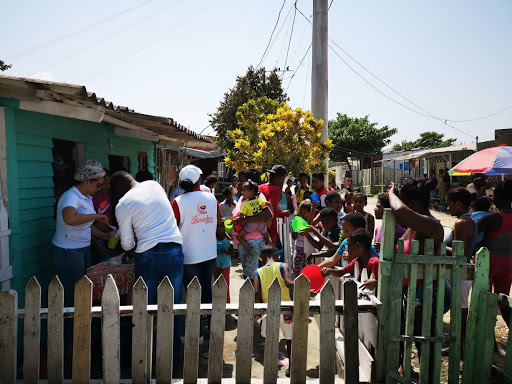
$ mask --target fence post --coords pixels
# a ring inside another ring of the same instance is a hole
[[[385,209],[383,216],[383,224],[379,271],[378,288],[378,298],[382,303],[381,307],[378,309],[377,314],[379,320],[378,331],[378,343],[376,357],[376,382],[384,382],[386,378],[387,357],[389,332],[390,298],[392,262],[394,255],[394,245],[395,223],[394,215],[391,209]]]
[[[479,325],[477,331],[477,347],[479,352],[480,366],[475,372],[474,382],[484,384],[491,382],[491,374],[493,361],[494,347],[494,343],[496,320],[498,307],[497,302],[497,295],[490,292],[480,292],[478,299],[480,303],[479,306]]]
[[[174,332],[174,289],[168,277],[166,275],[162,280],[157,289],[157,301],[158,305],[157,314],[157,329],[156,352],[156,383],[170,383],[172,380],[173,358],[173,343],[180,343],[180,340],[173,340]]]
[[[267,316],[266,319],[265,344],[264,355],[264,375],[263,380],[264,384],[273,384],[277,382],[278,371],[278,367],[276,363],[278,359],[279,347],[279,336],[280,320],[281,288],[276,276],[273,281],[268,290]]]
[[[120,300],[119,293],[113,277],[110,273],[107,277],[105,286],[103,291],[101,303],[102,311],[102,322],[101,326],[102,332],[103,366],[103,379],[105,384],[110,384],[119,383],[120,379],[120,309],[119,311]]]
[[[61,383],[64,377],[63,372],[64,367],[63,362],[64,335],[63,331],[64,323],[63,313],[64,301],[64,289],[57,275],[55,276],[50,283],[48,291],[48,345],[47,358],[48,381],[50,384],[57,383]]]
[[[199,353],[200,321],[201,287],[197,276],[195,276],[187,288],[187,299],[186,297],[187,309],[185,323],[184,363],[183,380],[184,384],[193,383],[197,382],[198,373]]]
[[[214,384],[221,383],[223,370],[224,331],[225,333],[226,311],[227,285],[223,275],[221,274],[217,279],[213,285],[212,310],[210,336],[209,353],[208,376],[208,383]]]
[[[147,312],[148,292],[147,287],[142,277],[139,277],[133,287],[133,291],[132,339],[132,383],[146,384],[147,380],[147,337],[148,329]]]
[[[321,291],[320,296],[320,357],[319,378],[320,384],[329,384],[335,382],[336,355],[335,332],[335,293],[330,280],[327,280]]]
[[[481,304],[479,298],[480,292],[487,292],[489,289],[489,274],[490,260],[488,248],[482,248],[476,254],[474,279],[473,280],[471,298],[467,323],[464,354],[463,384],[469,384],[473,383],[475,373],[480,365],[480,351],[476,343],[477,333],[479,327],[480,309]]]
[[[236,374],[236,383],[251,383],[252,359],[254,322],[254,308],[255,292],[250,280],[246,279],[239,292],[239,309],[237,335],[236,358]]]
[[[27,285],[25,291],[25,307],[24,330],[24,350],[23,373],[24,383],[38,383],[39,379],[40,347],[40,317],[41,295],[41,288],[36,278],[33,276]]]
[[[357,302],[358,298],[356,282],[352,279],[349,279],[344,282],[344,296],[343,300],[344,308],[344,315],[343,319],[344,323],[344,338],[345,360],[344,368],[345,370],[345,383],[350,384],[359,384],[359,349],[358,326],[358,309]]]
[[[305,275],[300,275],[294,282],[293,326],[292,340],[291,363],[290,372],[291,376],[290,381],[291,384],[305,383],[306,379],[307,356],[309,313],[310,282]]]
[[[450,317],[450,326],[449,331],[451,338],[449,346],[449,370],[448,374],[450,383],[458,383],[460,374],[461,324],[461,284],[462,264],[453,264],[451,270],[451,294]],[[464,247],[464,243],[460,241],[453,241],[452,248],[453,257],[465,260]]]
[[[88,384],[90,380],[90,359],[91,337],[91,325],[92,293],[92,283],[85,275],[75,284],[74,301],[75,308],[74,311],[73,356],[72,373],[73,383],[82,384]]]
[[[16,383],[17,357],[17,310],[18,306],[17,299],[17,292],[13,290],[6,291],[0,291],[0,376],[6,384],[12,384]]]

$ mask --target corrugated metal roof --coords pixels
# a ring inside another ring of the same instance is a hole
[[[419,159],[428,157],[450,153],[462,151],[476,151],[476,143],[470,143],[470,144],[448,147],[439,148],[431,149],[427,149],[411,154],[380,160],[378,162],[403,161],[415,159]]]
[[[93,109],[102,111],[108,116],[137,127],[124,127],[133,129],[140,127],[163,136],[160,140],[173,142],[175,140],[189,142],[189,146],[204,147],[212,150],[215,146],[210,138],[199,134],[187,128],[173,119],[168,117],[155,116],[138,113],[126,106],[119,106],[98,96],[93,92],[89,92],[84,86],[33,79],[0,75],[0,97],[10,97],[21,100],[38,101],[50,101],[72,105],[78,105]]]

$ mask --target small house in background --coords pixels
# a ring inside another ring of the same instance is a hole
[[[212,151],[215,147],[210,138],[199,135],[179,124],[171,118],[154,116],[138,113],[126,107],[117,106],[89,92],[83,86],[4,76],[0,76],[0,208],[4,215],[0,219],[0,283],[2,289],[14,288],[21,294],[31,275],[36,276],[44,292],[53,274],[49,248],[54,233],[56,201],[60,195],[72,185],[75,168],[84,160],[95,159],[112,172],[124,169],[134,175],[141,170],[146,170],[154,174],[165,172],[164,164],[156,165],[157,146],[194,147]],[[18,301],[23,304],[23,296]],[[43,292],[43,305],[46,296]]]

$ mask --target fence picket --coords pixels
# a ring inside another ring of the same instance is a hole
[[[356,332],[345,332],[344,334],[345,362],[344,366],[345,372],[345,383],[350,384],[359,384],[359,340]],[[355,330],[358,326],[358,315],[357,302],[358,296],[357,289],[357,285],[355,281],[351,279],[344,282],[344,326],[345,330]]]
[[[181,340],[173,340],[174,330],[174,318],[173,314],[174,306],[174,289],[168,277],[166,275],[159,285],[157,291],[157,301],[158,305],[157,318],[157,330],[156,353],[156,383],[171,383],[172,379],[173,359],[173,342],[179,343]]]
[[[491,374],[494,350],[494,343],[496,320],[498,307],[497,302],[497,295],[490,292],[480,292],[478,299],[480,302],[480,318],[481,322],[477,331],[477,345],[480,347],[479,350],[480,368],[475,373],[475,383],[491,383]]]
[[[379,321],[378,328],[378,338],[376,368],[376,376],[375,378],[377,382],[383,382],[386,380],[387,366],[387,356],[389,340],[389,329],[390,301],[391,277],[391,269],[394,252],[395,220],[394,215],[391,209],[385,208],[383,215],[383,221],[378,283],[378,298],[383,304],[377,309],[377,313]]]
[[[63,318],[64,296],[64,289],[57,275],[55,276],[50,283],[48,290],[48,322],[47,363],[48,381],[50,384],[63,382],[63,355],[64,335],[63,330],[64,322]]]
[[[27,285],[25,291],[25,307],[24,330],[24,349],[23,372],[24,383],[37,383],[39,380],[40,346],[40,322],[41,292],[41,288],[36,278],[33,276]]]
[[[328,279],[321,291],[320,296],[320,347],[319,380],[320,384],[329,384],[335,381],[336,358],[335,355],[336,350],[335,339],[335,305],[335,294],[334,289],[330,281]]]
[[[413,336],[414,330],[415,303],[417,280],[418,265],[413,262],[410,266],[407,297],[412,299],[411,300],[407,299],[405,334],[407,336]],[[403,369],[404,377],[410,380],[411,376],[411,363],[412,345],[414,343],[410,340],[406,340],[404,344]],[[419,241],[413,240],[411,244],[411,257],[418,256],[419,248]]]
[[[441,372],[441,358],[442,342],[440,339],[443,335],[443,315],[444,307],[445,285],[446,265],[438,265],[438,283],[437,300],[436,307],[435,330],[434,330],[436,338],[437,338],[434,344],[433,372]],[[432,379],[433,384],[440,384],[440,375],[436,375]],[[442,256],[442,250],[441,253]]]
[[[186,300],[187,304],[184,353],[184,363],[183,380],[184,384],[191,384],[197,382],[198,374],[199,350],[200,322],[201,287],[198,278],[194,276],[194,278],[187,287],[187,296]]]
[[[248,384],[251,382],[252,362],[253,337],[254,325],[254,289],[249,279],[246,279],[239,292],[239,304],[238,323],[237,336],[236,359],[236,382],[240,384]]]
[[[147,369],[147,352],[148,316],[147,312],[148,292],[147,287],[142,277],[139,277],[132,289],[133,298],[132,335],[132,379],[133,383],[146,384],[148,380]]]
[[[461,273],[462,275],[461,265],[453,265],[451,271],[451,286],[450,325],[449,332],[452,340],[449,344],[449,352],[448,383],[459,383],[460,369],[460,348],[461,326]],[[452,254],[454,258],[463,259],[465,260],[464,243],[460,241],[453,241],[452,248]]]
[[[9,290],[7,291],[0,291],[0,375],[6,384],[14,384],[16,381],[17,357],[17,326],[18,322],[17,317],[17,310],[18,306],[17,299],[17,292],[13,290]]]
[[[277,365],[279,349],[279,337],[280,317],[281,289],[277,277],[275,277],[268,291],[268,299],[266,319],[265,343],[264,356],[264,371],[263,384],[273,384],[277,382],[278,370],[278,365]]]
[[[119,308],[120,302],[119,293],[112,275],[108,275],[106,281],[101,300],[102,314],[102,328],[103,368],[103,379],[106,384],[114,384],[120,382],[120,312]]]
[[[73,354],[72,375],[74,384],[87,384],[90,380],[90,366],[91,332],[92,284],[92,283],[85,275],[75,284],[74,301],[75,308],[74,317],[73,344]]]
[[[215,384],[220,384],[222,379],[223,371],[223,361],[224,339],[226,316],[226,308],[227,286],[226,282],[222,274],[221,274],[214,283],[212,290],[212,311],[210,333],[209,353],[208,372],[208,383]]]
[[[475,360],[478,351],[476,342],[478,325],[479,318],[480,300],[476,299],[479,297],[480,292],[484,292],[488,291],[489,283],[489,274],[490,260],[488,248],[482,248],[476,253],[474,278],[473,280],[471,297],[475,299],[470,301],[465,342],[464,357],[463,384],[472,384],[476,369],[480,365],[480,360]]]
[[[294,288],[293,321],[293,325],[291,359],[291,366],[290,371],[291,377],[290,382],[292,384],[305,382],[306,375],[307,361],[308,328],[309,320],[309,308],[310,282],[305,275],[301,275],[295,279]],[[357,330],[357,326],[353,329]]]

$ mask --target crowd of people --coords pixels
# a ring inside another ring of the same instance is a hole
[[[325,189],[323,173],[299,174],[297,185],[283,165],[275,165],[268,171],[268,182],[260,185],[257,174],[250,170],[241,170],[234,176],[230,185],[222,190],[222,201],[217,200],[215,193],[218,180],[215,175],[206,176],[204,185],[202,170],[193,165],[187,165],[179,172],[179,186],[168,195],[147,171],[138,173],[135,179],[125,170],[112,175],[96,161],[90,160],[80,166],[74,176],[76,185],[61,195],[58,202],[56,231],[52,244],[53,263],[65,290],[65,306],[73,306],[73,286],[86,272],[86,268],[120,251],[125,251],[125,262],[133,258],[135,278],[143,277],[148,289],[148,304],[157,304],[157,286],[166,275],[174,286],[174,302],[182,302],[182,292],[195,277],[201,285],[201,303],[212,303],[212,279],[222,275],[228,286],[226,301],[230,302],[229,289],[231,258],[238,255],[242,266],[242,275],[253,283],[257,301],[267,302],[269,285],[277,278],[282,290],[282,300],[290,300],[295,279],[307,264],[317,260],[323,276],[353,274],[357,264],[358,271],[366,268],[368,279],[361,282],[363,289],[373,290],[377,287],[379,275],[379,253],[383,227],[375,228],[376,220],[382,219],[384,208],[394,210],[396,221],[394,241],[404,240],[404,253],[410,254],[413,240],[419,241],[419,254],[423,254],[425,239],[433,238],[436,251],[444,241],[448,255],[452,252],[452,241],[463,241],[466,260],[470,264],[480,246],[486,246],[491,253],[490,282],[494,292],[509,294],[512,280],[512,180],[503,181],[495,188],[493,200],[462,187],[448,189],[446,201],[450,214],[458,218],[449,235],[445,239],[443,225],[429,212],[431,193],[437,186],[437,179],[410,180],[398,190],[392,184],[387,193],[379,195],[377,204],[373,213],[365,211],[368,201],[364,193],[348,190],[343,197],[338,191]],[[294,244],[290,267],[283,261],[281,240],[277,230],[277,218],[286,218],[297,215],[308,224],[304,230],[291,231]],[[417,280],[416,298],[407,298],[408,279],[403,280],[403,302],[414,300],[416,313],[414,328],[415,334],[420,334],[423,320],[423,280]],[[281,330],[287,342],[287,354],[290,359],[292,316],[281,316]],[[174,331],[175,359],[179,359],[181,350],[182,320],[177,316]],[[463,281],[461,289],[464,326],[467,310],[471,281]],[[209,330],[209,319],[205,318],[200,329],[200,342],[206,341]],[[450,286],[446,281],[443,310],[449,310]],[[118,250],[109,250],[107,244],[114,237],[121,238]],[[265,336],[265,319],[256,318],[255,323]],[[508,325],[511,310],[501,307],[503,317]],[[433,286],[433,317],[436,309],[437,286]],[[309,242],[317,251],[306,255],[305,242]],[[70,340],[71,325],[66,324],[66,340]],[[495,206],[495,212],[490,212],[491,204]]]

